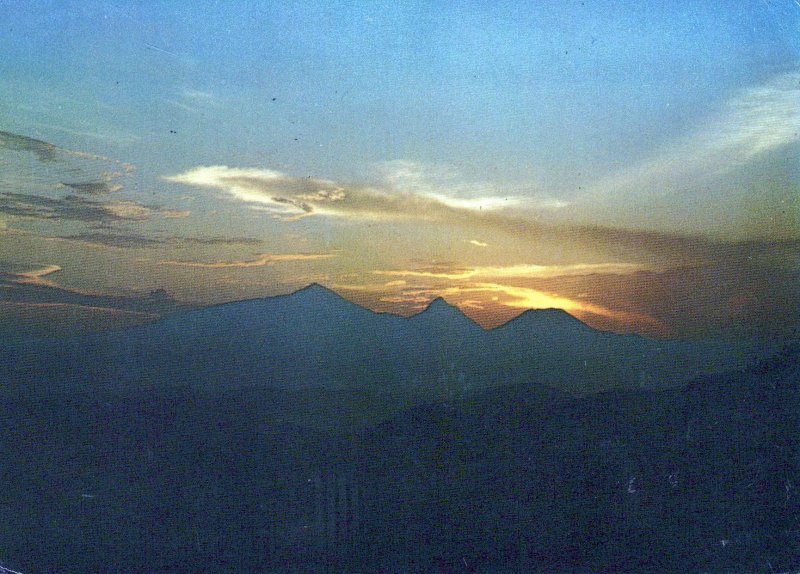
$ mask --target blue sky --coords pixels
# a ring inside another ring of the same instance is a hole
[[[445,262],[457,269],[524,269],[547,265],[573,276],[574,266],[624,264],[639,272],[664,273],[685,265],[721,265],[708,245],[686,248],[688,236],[703,242],[783,242],[772,250],[792,249],[800,227],[797,202],[800,107],[800,6],[795,1],[760,1],[717,4],[702,2],[415,3],[129,2],[9,2],[0,7],[0,130],[55,145],[62,157],[57,163],[40,162],[31,152],[6,146],[3,191],[21,194],[37,192],[38,209],[51,209],[40,197],[63,201],[67,193],[100,189],[63,184],[100,178],[114,192],[80,208],[95,210],[89,219],[45,217],[10,203],[0,214],[0,227],[10,236],[0,258],[13,268],[57,265],[58,288],[121,292],[163,287],[189,300],[214,301],[281,292],[317,278],[376,307],[409,311],[440,291],[488,317],[487,292],[515,312],[527,302],[565,299],[553,285],[545,293],[529,283],[542,275],[517,277],[527,288],[552,299],[514,298],[507,291],[464,291],[478,287],[428,275],[422,285],[405,276],[389,290],[371,281],[385,272],[415,272]],[[188,267],[167,274],[164,261],[213,264],[291,255],[321,255],[320,259],[275,260],[258,276],[252,267]],[[656,247],[634,243],[641,232],[662,234]],[[78,270],[77,259],[95,269],[117,268],[112,276]],[[187,239],[246,239],[241,243],[186,243]],[[653,316],[627,297],[627,312]],[[615,313],[620,302],[585,303]],[[210,269],[228,269],[226,284]],[[585,229],[604,228],[601,241]]]
[[[171,145],[162,127],[180,128],[183,138],[175,161],[193,162],[206,159],[228,164],[268,158],[289,171],[344,179],[363,175],[370,163],[398,159],[458,166],[470,175],[492,173],[505,183],[525,187],[532,178],[556,189],[635,160],[704,117],[738,89],[797,68],[800,7],[790,2],[696,3],[546,3],[534,9],[521,4],[447,3],[236,3],[145,3],[12,3],[6,3],[3,76],[19,90],[15,99],[40,101],[55,120],[114,138],[156,136]],[[197,115],[166,102],[192,100],[187,93],[204,94],[221,105]],[[186,138],[198,137],[187,150]]]

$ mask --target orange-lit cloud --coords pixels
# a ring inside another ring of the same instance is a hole
[[[160,211],[160,215],[166,218],[175,219],[180,219],[189,217],[192,212],[185,210],[164,209]]]
[[[624,229],[551,221],[541,217],[534,204],[501,196],[453,197],[454,201],[445,200],[445,191],[412,186],[407,190],[399,187],[399,181],[389,185],[345,184],[323,179],[295,177],[274,170],[234,168],[223,166],[204,166],[165,179],[170,182],[219,190],[253,210],[257,210],[287,222],[317,216],[347,221],[356,225],[364,223],[403,223],[420,226],[409,232],[417,234],[434,229],[438,238],[445,238],[449,232],[490,233],[498,238],[491,244],[496,247],[511,241],[522,241],[544,254],[558,252],[560,258],[576,259],[591,252],[594,259],[606,256],[637,261],[645,259],[683,263],[713,256],[716,246],[701,237],[662,232]],[[486,242],[475,239],[465,239],[469,243],[480,248]]]
[[[667,329],[660,321],[645,314],[611,309],[592,303],[573,299],[528,288],[511,286],[493,283],[481,283],[473,287],[464,290],[508,295],[512,298],[506,300],[500,299],[500,304],[521,309],[539,309],[554,308],[561,309],[583,320],[590,319],[592,315],[602,317],[617,322],[621,325],[628,325],[631,330],[666,333]]]
[[[14,279],[15,283],[30,285],[51,287],[55,285],[52,282],[42,278],[48,275],[61,271],[61,267],[57,265],[49,265],[42,268],[25,272],[17,273]]]
[[[372,271],[377,275],[403,277],[442,279],[457,281],[480,278],[548,278],[564,276],[584,275],[596,273],[611,274],[628,274],[647,269],[644,265],[628,263],[606,263],[602,264],[537,265],[533,264],[521,264],[505,266],[489,266],[466,268],[426,270],[384,270]]]
[[[593,283],[596,278],[633,276],[639,270],[638,266],[614,264],[597,265],[537,266],[524,265],[467,269],[462,271],[455,270],[403,271],[375,272],[379,275],[405,277],[401,282],[377,283],[363,285],[339,284],[334,287],[353,294],[354,298],[371,307],[408,314],[422,310],[433,297],[442,296],[461,309],[474,320],[486,328],[496,327],[526,309],[559,308],[595,327],[623,332],[636,332],[662,336],[670,334],[671,330],[660,320],[642,311],[600,304],[595,300],[577,295],[568,295],[558,292],[558,279],[573,279]],[[546,281],[553,285],[553,290],[538,289],[518,282]]]

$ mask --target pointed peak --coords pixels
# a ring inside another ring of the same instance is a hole
[[[293,294],[305,292],[310,293],[320,293],[325,292],[330,293],[334,293],[333,291],[326,287],[316,282],[312,282],[312,283],[295,291]]]
[[[439,321],[445,318],[462,322],[467,322],[477,327],[479,326],[458,307],[447,302],[443,297],[439,296],[434,299],[428,304],[426,308],[412,317],[418,318],[433,318]]]
[[[343,297],[331,289],[315,282],[286,295],[291,299],[308,302],[313,301],[347,301]]]
[[[442,297],[438,296],[432,300],[420,314],[433,312],[440,313],[454,313],[463,315],[463,312],[456,306],[449,303]]]
[[[458,309],[449,303],[442,297],[438,296],[429,303],[425,310],[438,309]]]
[[[326,297],[340,299],[345,299],[335,291],[317,282],[314,282],[289,294],[291,296],[307,296]]]

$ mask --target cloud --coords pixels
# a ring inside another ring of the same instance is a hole
[[[55,198],[29,194],[7,192],[0,194],[0,213],[17,217],[56,221],[60,220],[110,224],[116,222],[139,222],[148,220],[155,214],[162,215],[171,211],[157,206],[148,206],[132,201],[103,202],[89,199],[72,194],[62,198]]]
[[[634,332],[664,337],[673,333],[670,327],[657,317],[641,310],[603,304],[576,296],[560,294],[554,291],[504,283],[475,281],[454,285],[448,282],[435,285],[416,285],[410,284],[388,289],[382,284],[355,285],[351,284],[335,284],[334,288],[351,294],[352,298],[360,303],[373,309],[410,315],[423,309],[436,297],[444,297],[450,303],[459,307],[473,320],[487,329],[498,327],[528,309],[544,309],[555,308],[564,310],[595,328],[620,332]]]
[[[206,91],[190,88],[183,88],[180,92],[181,97],[192,102],[210,104],[216,102],[215,96],[211,93]]]
[[[648,269],[644,265],[629,263],[605,263],[601,264],[536,265],[532,264],[520,264],[505,266],[480,266],[471,268],[438,266],[433,269],[427,268],[408,270],[377,270],[372,273],[383,276],[446,279],[451,281],[468,280],[482,278],[547,278],[594,274],[629,274]]]
[[[124,187],[120,184],[112,185],[105,181],[97,181],[93,182],[72,183],[62,182],[63,185],[76,192],[88,195],[104,195],[113,193],[119,191]]]
[[[51,122],[45,123],[33,122],[31,126],[49,131],[55,131],[68,134],[82,138],[89,138],[100,141],[104,143],[111,143],[115,145],[126,145],[138,142],[140,137],[129,132],[121,131],[115,128],[107,128],[102,131],[88,131],[55,124]],[[77,154],[80,152],[74,152],[61,148],[57,148],[59,153],[70,153]],[[93,156],[100,159],[103,156]],[[115,161],[108,158],[102,158],[111,161]]]
[[[797,330],[800,313],[800,278],[797,265],[800,241],[771,242],[748,241],[731,244],[715,244],[713,259],[677,267],[666,267],[632,264],[522,265],[467,267],[451,262],[415,265],[410,269],[379,271],[372,274],[376,281],[354,286],[352,278],[336,286],[366,305],[384,311],[411,312],[440,294],[466,311],[474,320],[485,327],[497,326],[525,308],[560,307],[596,328],[661,336],[700,337],[732,336],[787,337]],[[465,300],[480,301],[483,309],[462,305]],[[390,288],[385,279],[392,279]]]
[[[191,214],[191,212],[186,210],[179,210],[162,208],[159,212],[161,216],[166,218],[173,219],[181,219],[189,217]]]
[[[510,238],[527,242],[545,252],[554,246],[562,253],[566,244],[572,252],[599,252],[619,258],[641,259],[644,253],[663,260],[695,260],[713,252],[713,243],[705,239],[672,232],[655,232],[542,220],[537,212],[522,204],[513,207],[503,205],[503,209],[483,209],[480,198],[467,201],[444,202],[440,193],[432,194],[418,185],[408,192],[396,187],[400,180],[383,187],[360,184],[342,184],[326,179],[293,177],[274,170],[215,166],[198,167],[166,179],[171,182],[220,190],[251,209],[260,210],[284,221],[320,216],[358,222],[408,222],[439,226],[446,225],[467,229],[475,233],[502,234],[504,239]],[[486,205],[499,204],[488,200]]]
[[[35,270],[17,273],[14,282],[23,285],[31,285],[51,287],[55,285],[50,281],[42,278],[62,270],[61,266],[55,265],[48,265],[46,266]]]
[[[396,192],[413,194],[433,199],[449,207],[470,210],[494,210],[515,207],[526,202],[523,198],[506,193],[495,185],[487,182],[464,181],[456,169],[445,166],[436,166],[403,160],[394,160],[378,164],[377,169],[382,181],[383,187]]]
[[[335,254],[326,253],[324,254],[264,254],[254,260],[242,261],[218,262],[168,261],[161,261],[160,264],[195,268],[212,269],[249,268],[268,266],[276,263],[321,260],[335,258]]]
[[[483,242],[473,239],[468,241],[470,242],[469,243],[475,246],[483,248],[488,246],[488,243]]]
[[[609,225],[678,231],[698,230],[703,233],[740,239],[770,232],[777,220],[786,220],[786,200],[791,201],[797,190],[797,181],[788,174],[783,159],[777,158],[771,168],[747,169],[800,142],[800,72],[791,72],[776,76],[761,84],[741,90],[731,97],[716,114],[707,119],[688,135],[669,144],[654,156],[587,187],[586,191],[564,215]],[[756,212],[767,212],[764,221],[766,229],[753,229],[752,220]],[[797,222],[784,224],[796,236],[798,232]]]
[[[429,189],[423,191],[413,185],[408,189],[396,187],[397,182],[381,187],[362,184],[342,184],[329,180],[307,177],[294,177],[274,170],[246,168],[232,168],[225,166],[202,166],[177,175],[165,177],[168,182],[218,189],[243,202],[262,208],[286,220],[311,215],[375,220],[396,219],[411,219],[435,221],[451,218],[461,213],[479,213],[484,210],[489,212],[512,207],[518,203],[511,198],[487,196],[479,197],[460,197]]]
[[[550,291],[528,287],[494,282],[468,281],[455,286],[448,281],[435,285],[400,285],[388,290],[384,284],[368,284],[364,285],[342,284],[332,285],[336,289],[350,293],[354,300],[376,310],[413,314],[425,308],[433,298],[441,296],[460,308],[471,318],[485,328],[495,328],[520,314],[523,310],[556,308],[564,310],[595,328],[613,330],[619,332],[636,332],[659,336],[666,336],[672,333],[669,327],[657,318],[645,312],[613,307]]]
[[[132,234],[112,233],[97,231],[91,231],[60,237],[59,239],[109,247],[120,248],[144,248],[167,244],[170,241],[145,236],[140,234]]]
[[[112,220],[125,221],[144,221],[149,219],[152,213],[160,211],[160,208],[149,207],[132,201],[122,201],[118,202],[100,204],[100,209],[110,215]]]
[[[50,143],[23,135],[0,131],[0,157],[9,162],[10,169],[0,178],[0,182],[7,179],[12,170],[17,180],[37,182],[44,179],[52,179],[61,177],[61,184],[71,188],[75,191],[94,195],[119,191],[123,186],[121,179],[132,174],[134,167],[130,164],[105,156],[63,148]],[[27,161],[14,165],[15,155],[7,152],[19,152],[32,154],[46,169],[39,168]],[[82,181],[74,181],[77,176]],[[63,183],[72,181],[75,183]]]
[[[39,140],[25,136],[3,131],[0,131],[0,149],[29,152],[35,155],[39,161],[46,162],[56,161],[58,148],[52,144]]]
[[[263,240],[243,237],[210,237],[154,236],[147,236],[142,234],[108,230],[109,231],[93,230],[70,235],[57,237],[52,239],[68,241],[75,241],[96,246],[119,248],[146,248],[166,245],[182,247],[187,246],[222,246],[255,245],[263,244]]]
[[[273,170],[232,168],[224,166],[209,166],[196,168],[182,174],[166,177],[167,181],[189,185],[219,189],[244,202],[268,207],[270,211],[280,215],[296,215],[304,213],[323,212],[326,204],[346,201],[347,195],[343,188],[330,181],[317,179],[292,177]]]
[[[764,154],[800,140],[800,73],[794,72],[778,76],[763,84],[742,90],[727,102],[719,113],[689,136],[661,154],[605,182],[602,186],[610,191],[643,186],[654,183],[661,179],[672,181],[680,177],[716,175],[731,170]]]
[[[481,283],[463,291],[468,292],[488,292],[508,295],[511,299],[501,302],[506,306],[522,309],[537,309],[556,308],[564,310],[580,319],[584,319],[592,315],[615,321],[623,325],[635,325],[638,330],[664,333],[668,332],[666,328],[660,321],[646,314],[612,309],[597,304],[565,297],[533,289],[492,283]]]
[[[180,242],[197,245],[256,245],[263,244],[265,241],[256,238],[240,237],[181,237],[175,239]]]
[[[166,99],[165,102],[183,111],[195,114],[200,113],[209,108],[214,108],[219,106],[219,101],[212,93],[201,90],[189,88],[181,88],[178,92],[176,98]]]

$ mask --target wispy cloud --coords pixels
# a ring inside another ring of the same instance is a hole
[[[399,193],[408,193],[433,199],[449,207],[460,209],[489,211],[516,207],[528,201],[524,198],[508,193],[494,184],[484,181],[465,181],[456,169],[446,166],[438,166],[405,160],[394,160],[378,164],[377,170],[381,179],[381,187]]]
[[[171,211],[158,206],[148,206],[132,201],[97,201],[74,195],[58,198],[29,194],[7,192],[0,194],[0,213],[17,217],[55,221],[78,221],[92,223],[136,222],[149,220],[154,214],[167,216]]]
[[[546,278],[595,274],[629,274],[647,269],[645,265],[630,263],[605,263],[601,264],[536,265],[532,264],[520,264],[505,266],[482,266],[469,268],[440,266],[433,269],[395,270],[375,270],[373,274],[392,277],[404,277],[445,279],[453,281],[478,279],[479,278]]]
[[[257,245],[265,243],[260,239],[245,237],[178,237],[176,241],[189,244],[198,245]]]
[[[51,122],[45,123],[32,123],[31,125],[43,130],[50,132],[54,131],[84,138],[88,138],[105,143],[110,143],[116,145],[127,145],[135,143],[139,141],[140,137],[132,133],[109,127],[101,130],[93,131],[55,124]],[[60,152],[70,152],[59,147]]]
[[[730,99],[719,113],[683,140],[666,149],[659,155],[603,183],[603,188],[611,192],[635,186],[641,187],[665,178],[671,182],[679,177],[693,177],[699,175],[715,175],[732,169],[761,155],[800,140],[800,71],[781,75],[763,84],[743,90]]]
[[[48,162],[56,160],[58,148],[52,144],[33,138],[0,130],[0,149],[29,152],[35,155],[39,161]]]
[[[146,248],[161,245],[168,243],[167,241],[160,239],[132,233],[113,233],[98,231],[90,231],[57,238],[72,241],[94,245],[117,248]]]
[[[98,247],[108,247],[118,249],[137,249],[162,246],[184,247],[199,246],[251,246],[263,244],[262,240],[244,237],[194,237],[155,235],[147,235],[112,229],[101,230],[97,229],[74,234],[50,238],[51,240],[74,241]]]
[[[210,92],[192,88],[185,87],[180,90],[181,97],[191,101],[205,103],[212,103],[216,102],[216,97]]]
[[[437,226],[444,225],[466,229],[477,234],[489,231],[537,245],[558,245],[561,252],[566,244],[572,249],[613,252],[617,258],[630,256],[633,260],[645,253],[655,254],[660,259],[695,259],[710,251],[707,240],[671,232],[657,232],[543,221],[534,211],[522,206],[499,209],[484,209],[479,205],[462,204],[456,206],[443,202],[440,197],[420,192],[363,184],[343,184],[323,179],[294,177],[273,170],[208,166],[193,169],[165,179],[175,183],[219,190],[252,209],[260,210],[286,222],[313,216],[322,216],[358,222],[390,222],[405,221]]]
[[[219,106],[219,101],[217,97],[210,92],[186,87],[177,90],[177,94],[175,97],[165,100],[169,104],[184,111],[195,114],[201,113],[206,109]]]
[[[161,261],[160,264],[194,268],[211,269],[250,268],[267,266],[279,263],[321,260],[335,258],[337,254],[326,253],[322,254],[265,254],[253,260],[241,261],[213,262],[175,261]]]
[[[695,229],[707,231],[716,225],[725,228],[728,234],[741,238],[744,222],[737,214],[748,204],[761,205],[760,210],[766,210],[764,197],[780,192],[782,187],[796,189],[796,183],[775,181],[775,174],[784,170],[771,170],[771,179],[745,195],[746,183],[742,181],[742,170],[780,150],[800,142],[800,71],[779,75],[764,83],[739,91],[724,104],[719,111],[687,135],[668,144],[652,157],[587,187],[585,194],[577,199],[569,215],[579,214],[582,220],[595,220],[606,225],[622,225],[671,230]],[[745,209],[740,217],[752,218],[753,212]],[[758,179],[761,169],[744,177]],[[733,173],[738,174],[736,180],[730,179]]]
[[[49,287],[54,285],[52,282],[42,278],[62,270],[61,266],[55,265],[48,265],[38,269],[17,273],[15,282],[21,284],[43,286]]]
[[[90,181],[88,182],[76,182],[74,183],[62,182],[63,185],[76,192],[88,195],[105,195],[120,191],[124,187],[120,184],[111,184],[107,181]]]
[[[442,191],[422,190],[417,186],[403,188],[396,182],[390,186],[372,186],[365,184],[342,184],[329,180],[307,177],[295,177],[274,170],[217,166],[203,166],[166,178],[170,182],[221,190],[238,200],[267,210],[277,216],[289,220],[310,215],[377,220],[386,219],[415,219],[433,221],[445,219],[459,213],[479,213],[484,210],[488,212],[511,207],[517,203],[513,198],[487,196],[477,197],[464,197],[446,194]]]

